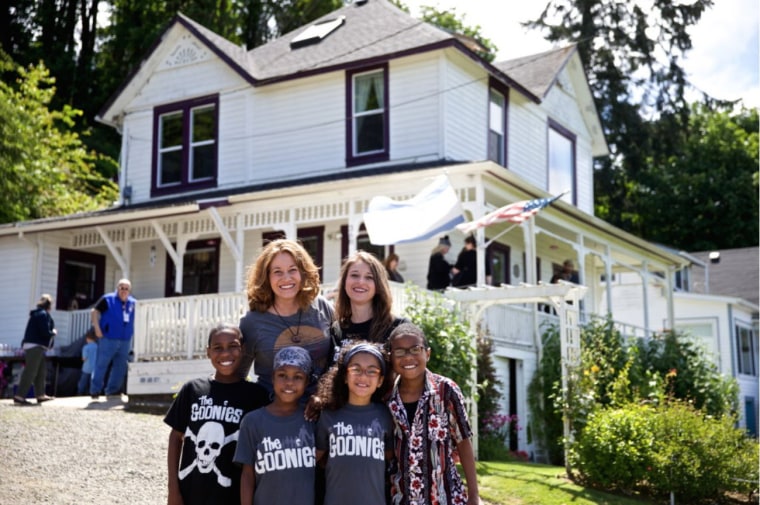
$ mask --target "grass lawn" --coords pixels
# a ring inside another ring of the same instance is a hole
[[[593,504],[612,505],[642,505],[655,503],[651,501],[620,496],[578,486],[565,477],[565,468],[561,467],[521,462],[477,462],[477,469],[480,497],[484,504],[493,505],[589,505]]]

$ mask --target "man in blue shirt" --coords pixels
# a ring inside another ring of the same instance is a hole
[[[130,294],[132,285],[128,279],[121,279],[117,284],[117,288],[115,292],[103,295],[91,311],[91,317],[94,333],[99,340],[96,366],[92,378],[90,393],[93,399],[97,399],[103,390],[105,376],[110,364],[111,370],[104,392],[108,396],[120,394],[127,371],[128,360],[134,328],[135,306],[136,300]]]

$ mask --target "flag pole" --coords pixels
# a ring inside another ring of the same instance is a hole
[[[518,226],[523,223],[514,223],[514,224],[496,235],[486,243],[484,247],[488,247],[501,236],[507,233],[517,226]]]

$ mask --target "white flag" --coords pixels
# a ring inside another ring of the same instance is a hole
[[[396,201],[384,196],[375,197],[370,201],[367,212],[364,213],[364,221],[371,243],[377,245],[395,244],[429,239],[437,234],[451,230],[458,224],[464,222],[461,204],[446,175],[440,175],[429,185],[413,198],[405,201]]]

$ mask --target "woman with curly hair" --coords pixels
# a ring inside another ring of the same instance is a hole
[[[272,393],[271,377],[274,355],[279,349],[293,345],[305,348],[311,356],[313,368],[312,378],[307,388],[306,398],[316,389],[316,379],[327,369],[331,349],[329,331],[334,315],[332,305],[320,294],[320,282],[318,268],[304,247],[297,242],[287,239],[277,239],[267,244],[248,272],[247,279],[247,291],[249,310],[241,319],[239,325],[244,337],[244,355],[240,370],[241,376],[247,376],[253,363],[257,381]]]

